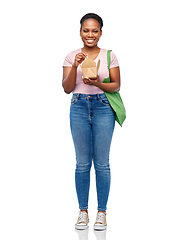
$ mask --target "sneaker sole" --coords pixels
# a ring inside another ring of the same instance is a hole
[[[75,228],[78,230],[84,230],[88,228],[88,225],[82,225],[78,226],[80,225],[75,225]]]
[[[94,230],[102,231],[100,230],[106,230],[107,226],[100,226],[94,225]]]

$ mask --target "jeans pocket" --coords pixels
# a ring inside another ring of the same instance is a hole
[[[103,98],[99,100],[102,104],[106,106],[110,105],[110,104],[107,98]]]
[[[74,96],[71,100],[71,105],[74,105],[78,100],[78,98],[74,98]]]

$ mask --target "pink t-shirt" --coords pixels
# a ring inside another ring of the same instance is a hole
[[[81,67],[79,66],[78,65],[77,71],[76,86],[72,93],[91,94],[99,94],[103,93],[103,91],[97,87],[91,85],[87,85],[83,83],[82,76],[83,76]],[[99,55],[97,57],[94,61],[97,63],[100,58],[100,67],[98,72],[99,74],[100,80],[102,83],[105,77],[106,79],[109,75],[107,60],[107,50],[103,49],[100,49]],[[63,67],[72,67],[73,62],[74,64],[75,55],[82,51],[79,48],[78,50],[71,52],[67,55],[63,64]],[[119,66],[118,60],[117,59],[114,53],[111,50],[111,61],[110,68],[114,68]]]

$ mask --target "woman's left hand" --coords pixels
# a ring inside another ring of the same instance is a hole
[[[84,84],[91,85],[95,86],[99,88],[103,91],[111,93],[114,93],[119,92],[120,88],[120,72],[119,67],[115,67],[115,68],[110,69],[110,81],[111,79],[110,83],[105,83],[101,82],[99,76],[97,76],[97,78],[93,80],[94,79],[87,78],[89,79],[83,79]]]
[[[100,79],[98,75],[97,74],[97,78],[96,79],[84,78],[83,80],[84,84],[97,86],[98,87],[100,83]]]

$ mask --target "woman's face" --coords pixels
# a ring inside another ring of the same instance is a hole
[[[83,22],[82,29],[80,31],[80,35],[85,46],[89,47],[93,47],[96,46],[102,34],[102,30],[100,30],[100,27],[99,22],[94,19],[88,19]]]

